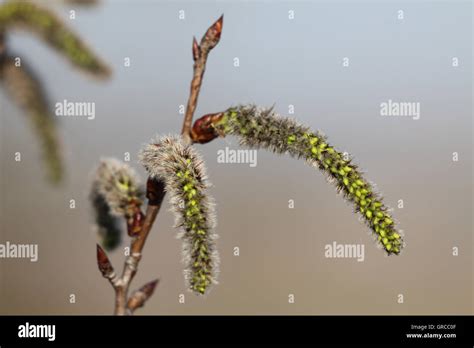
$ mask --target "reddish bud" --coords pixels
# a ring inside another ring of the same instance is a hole
[[[193,126],[191,130],[191,137],[193,142],[203,144],[207,143],[218,137],[219,135],[215,129],[214,124],[221,120],[224,114],[225,113],[219,112],[221,113],[208,114],[203,116],[195,121]]]
[[[138,308],[142,307],[147,300],[151,297],[159,281],[159,279],[150,282],[141,287],[141,288],[133,293],[130,297],[128,301],[127,306],[132,312]]]
[[[106,254],[102,248],[97,243],[97,257],[98,267],[103,276],[106,277],[110,275],[110,274],[114,272],[114,270]]]
[[[138,206],[136,206],[134,214],[129,218],[127,220],[127,230],[128,234],[130,237],[134,236],[140,232],[142,228],[144,221],[145,216],[144,215],[141,210]]]
[[[148,298],[151,297],[159,281],[159,279],[156,279],[142,286],[139,291],[143,292]]]
[[[223,25],[223,14],[214,24],[210,26],[203,38],[201,44],[205,41],[207,41],[209,50],[216,46],[218,43],[220,39],[222,31]]]

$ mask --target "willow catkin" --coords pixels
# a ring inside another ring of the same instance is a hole
[[[176,217],[176,226],[182,230],[179,236],[183,241],[183,258],[186,265],[185,277],[189,283],[189,288],[193,291],[200,294],[206,293],[212,283],[215,283],[218,270],[218,256],[215,244],[216,235],[213,231],[215,221],[213,204],[207,193],[208,185],[203,160],[197,151],[192,146],[188,145],[178,136],[164,136],[153,141],[142,149],[139,156],[140,163],[145,167],[151,177],[164,181],[166,189],[170,196],[170,202]]]
[[[107,250],[114,250],[119,246],[122,240],[122,231],[118,217],[112,214],[110,208],[105,199],[96,189],[92,189],[89,196],[93,209],[95,224],[95,231],[98,235],[101,241],[101,245]]]
[[[24,28],[37,35],[58,52],[64,56],[74,65],[79,68],[96,76],[103,77],[108,76],[110,72],[108,66],[99,59],[57,16],[50,11],[30,2],[22,1],[9,1],[0,5],[0,32],[5,32],[11,28],[19,27]]]
[[[137,203],[142,201],[143,197],[143,191],[140,185],[138,176],[132,168],[126,164],[114,158],[106,158],[101,160],[99,165],[95,172],[95,177],[92,186],[92,190],[96,190],[105,200],[110,208],[111,215],[119,216],[132,215],[126,210]]]
[[[322,170],[336,185],[337,191],[343,193],[345,198],[355,206],[355,210],[360,214],[376,236],[381,245],[388,254],[398,254],[403,246],[403,242],[400,234],[396,229],[394,221],[383,202],[381,196],[377,194],[371,184],[365,179],[354,163],[327,142],[326,137],[319,133],[315,132],[291,119],[278,116],[272,109],[264,109],[244,105],[228,109],[214,126],[217,132],[224,135],[231,134],[238,136],[242,145],[254,148],[264,148],[279,154],[287,153],[296,158],[304,158],[309,164]]]
[[[14,57],[8,56],[4,56],[0,61],[0,81],[5,87],[14,102],[25,111],[31,123],[41,142],[42,153],[44,161],[48,170],[48,178],[54,183],[61,181],[63,174],[63,167],[60,152],[60,144],[57,134],[57,123],[50,111],[47,100],[42,85],[27,65],[24,60],[20,66],[16,66]]]
[[[115,248],[121,241],[121,233],[117,217],[125,217],[133,215],[135,207],[140,205],[143,199],[144,193],[140,185],[138,176],[132,168],[126,164],[114,158],[104,158],[100,163],[94,173],[89,197],[94,210],[96,223],[99,235],[102,239],[103,246],[109,250]]]

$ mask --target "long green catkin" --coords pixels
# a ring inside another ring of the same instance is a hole
[[[183,240],[183,259],[187,267],[184,273],[190,289],[199,294],[204,294],[216,280],[219,260],[215,244],[216,234],[212,231],[215,226],[214,206],[207,192],[209,185],[207,181],[203,160],[197,151],[192,146],[188,145],[178,136],[166,136],[153,141],[142,149],[139,155],[139,161],[146,169],[151,177],[163,180],[167,191],[170,195],[171,208],[176,217],[176,225],[182,231],[178,237]]]
[[[11,28],[18,27],[24,28],[36,34],[57,51],[66,57],[72,63],[79,68],[96,76],[101,77],[107,77],[110,73],[108,66],[99,59],[58,17],[48,10],[41,7],[33,3],[24,1],[9,1],[0,5],[0,32],[5,32]]]
[[[48,179],[53,183],[58,183],[62,180],[63,174],[63,166],[60,148],[60,143],[57,133],[57,123],[50,111],[47,100],[42,85],[28,65],[23,61],[21,67],[16,67],[14,57],[10,56],[4,56],[0,61],[0,82],[5,86],[7,91],[15,103],[25,111],[41,143],[42,155],[48,171]]]
[[[279,154],[287,153],[296,158],[304,158],[310,165],[318,168],[328,175],[329,181],[334,181],[338,192],[342,192],[347,200],[352,203],[375,234],[381,245],[388,254],[398,254],[404,245],[400,233],[396,230],[394,221],[383,202],[381,197],[374,190],[372,186],[353,163],[329,144],[323,135],[299,124],[294,120],[278,116],[272,109],[263,109],[252,106],[243,105],[228,109],[214,126],[218,133],[235,135],[239,137],[241,145],[253,148],[264,148]]]

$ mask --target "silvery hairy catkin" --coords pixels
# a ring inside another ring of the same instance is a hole
[[[140,185],[138,176],[132,168],[126,164],[114,158],[104,158],[100,163],[94,173],[89,197],[95,213],[95,220],[99,234],[102,238],[102,243],[105,248],[110,250],[115,248],[121,242],[121,231],[118,222],[119,217],[131,218],[136,215],[136,212],[142,203],[144,194],[143,190]]]
[[[92,186],[92,191],[97,191],[105,200],[110,208],[110,212],[116,216],[121,216],[130,215],[134,212],[128,212],[134,205],[141,204],[143,197],[143,190],[140,186],[138,176],[132,168],[126,164],[114,158],[106,158],[101,160],[100,164],[96,170]]]
[[[185,276],[189,283],[189,288],[196,293],[203,294],[208,290],[211,284],[216,282],[216,275],[218,271],[218,256],[215,245],[216,236],[213,231],[215,221],[213,204],[207,193],[208,185],[203,160],[194,147],[186,144],[180,136],[164,136],[153,141],[142,149],[139,156],[140,162],[146,169],[151,177],[164,181],[166,189],[170,196],[170,202],[176,217],[176,227],[182,228],[182,232],[179,236],[183,241],[183,258],[186,265]]]
[[[376,236],[381,245],[388,254],[398,254],[403,246],[403,241],[400,234],[396,229],[394,221],[383,202],[381,196],[376,193],[371,185],[353,163],[328,143],[325,136],[299,124],[295,120],[278,116],[272,109],[263,109],[252,106],[244,105],[230,108],[216,118],[217,122],[213,122],[213,126],[216,132],[221,135],[233,134],[239,137],[241,145],[253,148],[264,148],[279,154],[287,153],[296,158],[304,158],[309,164],[322,170],[336,185],[338,192],[342,192],[347,200],[352,203]]]

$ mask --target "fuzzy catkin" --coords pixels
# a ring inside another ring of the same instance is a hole
[[[272,109],[263,109],[252,106],[243,105],[228,109],[224,114],[221,120],[214,125],[219,134],[232,134],[238,136],[242,145],[254,148],[264,148],[279,154],[287,153],[296,158],[304,158],[310,165],[318,168],[327,174],[328,178],[335,183],[338,192],[342,192],[345,198],[354,205],[356,210],[362,217],[375,234],[380,244],[388,254],[398,254],[403,246],[403,241],[400,234],[396,229],[394,221],[383,202],[381,197],[375,192],[372,186],[362,175],[355,164],[327,142],[326,137],[318,132],[313,132],[307,127],[300,125],[294,120],[278,116]]]
[[[192,146],[188,145],[178,136],[166,136],[153,141],[142,149],[139,156],[140,163],[145,167],[151,177],[164,181],[166,189],[170,196],[170,202],[176,217],[176,226],[182,230],[179,236],[183,241],[183,258],[187,268],[184,273],[190,289],[195,292],[201,294],[206,293],[212,283],[216,283],[216,276],[218,272],[218,256],[215,244],[216,235],[213,230],[215,226],[214,208],[211,199],[206,192],[209,186],[206,176],[203,160],[197,151]]]
[[[116,249],[120,244],[122,240],[122,232],[119,220],[117,216],[111,214],[110,208],[105,199],[96,189],[92,189],[90,195],[90,199],[93,209],[95,224],[95,229],[101,241],[101,244],[105,249],[110,251]]]
[[[204,294],[216,280],[219,260],[215,244],[216,235],[213,230],[215,226],[214,207],[212,200],[207,194],[208,184],[203,160],[198,152],[192,146],[185,144],[180,136],[166,136],[157,139],[144,147],[141,151],[139,157],[140,162],[146,169],[151,177],[163,180],[170,197],[171,208],[176,217],[176,226],[182,230],[179,236],[183,241],[183,259],[187,268],[184,273],[190,289],[198,294]]]
[[[118,218],[130,216],[134,213],[134,207],[139,206],[143,200],[144,192],[140,185],[138,176],[132,168],[126,164],[114,158],[103,158],[95,171],[89,196],[94,212],[97,231],[102,240],[102,244],[106,249],[111,250],[118,246],[121,240],[122,235],[119,223]]]
[[[5,32],[12,27],[22,27],[36,34],[52,47],[71,61],[75,66],[96,76],[105,76],[109,75],[109,68],[70,30],[67,27],[58,17],[48,10],[41,7],[33,3],[24,1],[9,1],[0,5],[0,32]]]
[[[0,61],[0,81],[5,87],[14,102],[25,111],[41,143],[42,155],[48,171],[48,177],[52,183],[57,183],[61,181],[63,174],[63,166],[61,157],[60,144],[57,134],[57,127],[56,121],[50,110],[42,85],[27,64],[23,61],[21,67],[16,67],[14,57],[10,56],[4,56]]]
[[[141,204],[143,197],[143,190],[140,186],[138,176],[132,168],[126,164],[114,158],[104,158],[101,162],[96,170],[92,186],[92,192],[95,191],[102,196],[109,207],[111,215],[122,216],[132,215],[134,211],[129,211],[134,205]]]

